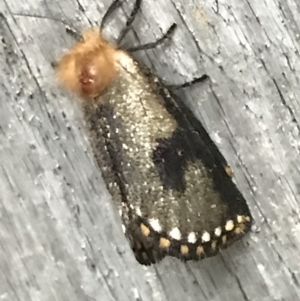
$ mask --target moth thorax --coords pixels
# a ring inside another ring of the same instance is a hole
[[[81,89],[82,94],[90,97],[94,97],[96,96],[100,93],[103,88],[103,83],[101,79],[102,77],[100,67],[93,63],[91,63],[84,65],[80,70],[79,77],[79,81]]]

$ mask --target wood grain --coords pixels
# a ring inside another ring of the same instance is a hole
[[[185,264],[169,257],[156,266],[144,267],[136,262],[120,227],[120,220],[99,172],[94,163],[77,100],[57,86],[50,63],[59,57],[74,41],[66,32],[61,20],[78,30],[99,22],[111,1],[31,0],[23,3],[12,0],[5,0],[0,3],[0,88],[0,246],[0,299],[6,301],[106,300],[111,301],[186,300],[230,301],[229,300],[294,301],[300,299],[300,241],[299,202],[300,198],[299,153],[300,90],[299,83],[300,60],[299,55],[300,7],[296,0],[238,0],[205,1],[201,0],[144,0],[141,12],[134,24],[134,31],[125,40],[130,44],[138,44],[158,38],[174,21],[179,26],[171,42],[152,50],[141,52],[138,57],[169,84],[179,84],[206,73],[211,77],[213,83],[189,87],[179,92],[205,126],[234,171],[234,179],[247,200],[255,218],[258,232],[254,232],[218,256],[204,261]],[[125,15],[129,13],[134,1],[128,1],[107,25],[106,32],[113,40],[124,25]],[[30,17],[25,14],[35,14],[43,17]]]

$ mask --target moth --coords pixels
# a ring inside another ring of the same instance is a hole
[[[111,43],[103,37],[102,31],[107,18],[123,1],[114,0],[103,19],[100,28],[89,29],[83,32],[80,39],[55,65],[57,77],[61,85],[80,96],[91,144],[96,162],[100,169],[107,187],[120,213],[124,232],[139,263],[146,265],[158,262],[166,256],[171,256],[184,260],[197,260],[216,255],[219,251],[245,235],[249,230],[252,223],[252,216],[245,200],[226,170],[227,163],[201,124],[166,85],[147,68],[139,63],[133,58],[132,53],[139,50],[153,48],[171,36],[175,28],[174,23],[170,28],[158,41],[126,49],[120,45],[130,28],[141,5],[141,0],[137,0],[125,26],[115,44]]]

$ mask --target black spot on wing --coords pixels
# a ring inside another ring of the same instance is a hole
[[[161,181],[165,188],[181,191],[183,192],[185,189],[184,170],[186,166],[187,160],[187,156],[183,156],[183,150],[182,145],[180,140],[172,139],[173,137],[169,139],[163,138],[157,140],[158,144],[156,148],[153,152],[153,161],[157,168]]]
[[[156,166],[161,180],[165,188],[176,190],[182,192],[184,192],[186,184],[184,176],[186,167],[189,162],[193,162],[197,157],[195,151],[195,142],[193,132],[178,128],[173,134],[170,138],[165,138],[157,139],[158,144],[156,148],[153,152],[153,161]]]

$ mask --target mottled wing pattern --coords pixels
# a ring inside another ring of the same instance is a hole
[[[221,249],[244,235],[250,228],[252,218],[246,202],[225,170],[223,158],[200,124],[200,130],[190,122],[171,94],[154,77],[147,75],[128,55],[120,58],[120,74],[118,78],[98,100],[96,104],[85,104],[85,114],[90,133],[92,145],[96,159],[108,188],[119,209],[125,232],[138,261],[143,264],[155,263],[167,255],[173,256],[184,260],[195,260],[215,255]]]

